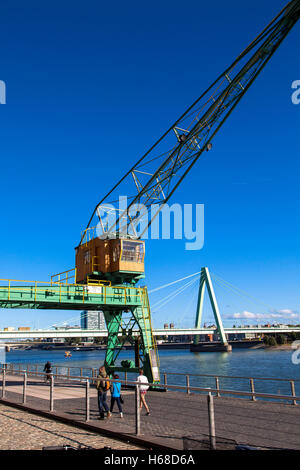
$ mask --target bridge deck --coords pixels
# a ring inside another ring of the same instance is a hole
[[[243,443],[259,446],[296,449],[300,450],[300,408],[289,404],[259,401],[253,402],[247,399],[215,397],[216,432],[217,436]],[[145,416],[144,409],[141,415],[141,427],[144,439],[164,444],[172,448],[183,449],[183,436],[197,436],[208,435],[208,418],[206,396],[170,391],[166,393],[148,392],[146,398],[151,410],[151,416]],[[62,383],[55,383],[54,406],[55,413],[83,423],[85,417],[85,401],[84,388],[78,384]],[[104,429],[113,431],[117,433],[134,434],[135,426],[134,395],[133,391],[125,391],[124,420],[120,419],[116,408],[111,419],[103,421],[98,421],[96,390],[91,388],[91,398],[90,402],[91,416],[90,424],[97,426],[99,430]],[[49,387],[40,380],[30,377],[27,390],[27,405],[42,410],[49,410]],[[21,378],[17,376],[7,376],[6,393],[6,400],[22,403],[22,391]]]

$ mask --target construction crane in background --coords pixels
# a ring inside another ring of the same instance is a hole
[[[130,169],[97,204],[82,235],[80,242],[76,249],[76,270],[77,282],[100,287],[106,283],[116,286],[134,286],[144,275],[144,264],[145,244],[142,238],[148,228],[203,153],[212,149],[213,138],[298,20],[300,15],[300,0],[291,0],[234,61]],[[121,326],[131,342],[132,324],[138,325],[140,332],[140,342],[136,347],[135,369],[139,365],[141,359],[148,376],[152,380],[157,380],[158,361],[151,326],[151,317],[147,290],[144,289],[143,308],[130,310],[130,320],[127,327],[123,329],[121,309],[126,309],[125,305],[115,310],[103,309],[109,333],[107,353],[105,362],[109,371],[131,369],[128,363],[123,369],[114,365],[121,345],[117,336]],[[131,194],[123,207],[113,208],[120,194]]]

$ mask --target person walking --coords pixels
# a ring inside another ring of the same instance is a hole
[[[123,412],[121,404],[121,383],[119,382],[113,382],[111,388],[111,399],[110,412],[112,413],[114,407],[114,403],[116,402],[120,413],[120,418],[123,418]],[[119,377],[117,374],[113,374],[113,379],[119,379]]]
[[[98,393],[98,407],[100,416],[100,420],[105,418],[105,412],[107,412],[107,417],[108,419],[111,415],[111,411],[110,413],[106,400],[107,396],[107,391],[108,391],[110,387],[108,377],[106,370],[104,366],[99,367],[99,373],[97,379],[96,386]]]
[[[139,369],[139,377],[138,375],[137,380],[141,385],[139,386],[140,392],[140,409],[142,409],[143,404],[146,410],[146,415],[150,415],[150,411],[148,406],[146,402],[145,396],[149,388],[148,381],[147,377],[144,375],[144,371],[141,367],[141,369]]]
[[[43,370],[45,373],[45,384],[48,380],[51,381],[51,378],[52,368],[51,364],[48,360],[45,365]]]

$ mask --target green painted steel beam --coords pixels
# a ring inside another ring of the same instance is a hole
[[[12,285],[12,281],[7,281],[7,286],[0,286],[0,308],[14,308],[80,310],[100,310],[104,312],[105,319],[108,332],[108,338],[105,362],[107,370],[110,374],[117,370],[136,372],[138,367],[123,368],[116,362],[125,342],[119,337],[120,332],[131,341],[133,337],[133,328],[135,324],[139,331],[140,341],[140,366],[144,368],[145,374],[150,382],[159,382],[159,367],[157,349],[152,329],[150,308],[147,287],[132,287],[124,285],[118,286],[77,285],[62,285],[33,282],[32,285]],[[125,329],[122,324],[123,312],[131,317]]]
[[[66,285],[39,285],[38,283],[33,285],[26,285],[18,286],[14,285],[0,286],[0,308],[24,308],[78,310],[101,310],[105,309],[110,310],[121,310],[126,307],[134,307],[142,305],[142,301],[143,289],[123,286],[114,286],[110,287],[106,286]]]

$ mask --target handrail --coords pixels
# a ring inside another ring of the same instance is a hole
[[[288,382],[292,381],[296,382],[300,382],[300,379],[283,378],[269,377],[263,377],[247,376],[249,377],[241,376],[230,376],[215,374],[195,374],[191,373],[187,374],[186,373],[166,372],[162,372],[162,374],[173,375],[178,375],[187,376],[185,375],[200,377],[226,378],[235,379],[243,379],[248,380],[251,378],[255,380],[260,380],[279,381],[283,381]]]
[[[250,396],[253,398],[257,397],[264,398],[269,398],[292,401],[300,401],[300,396],[294,395],[281,395],[268,393],[254,392],[249,391],[221,389],[209,387],[181,386],[183,385],[168,385],[153,383],[148,382],[149,387],[169,390],[171,389],[178,390],[178,389],[187,391],[187,389],[191,391],[205,392],[209,393],[220,393],[229,395]],[[97,377],[79,376],[74,376],[55,374],[51,373],[50,376],[71,379],[78,379],[81,381],[93,381],[97,380]],[[136,381],[132,381],[120,379],[113,379],[109,378],[109,382],[120,382],[121,384],[132,385],[136,385],[140,386],[140,382]],[[15,371],[13,374],[17,375],[25,372],[34,375],[43,376],[47,375],[46,373],[32,372],[25,370]],[[0,368],[0,372],[10,372],[2,366]]]
[[[285,378],[267,377],[245,376],[232,376],[216,374],[199,374],[189,373],[171,372],[161,371],[161,375],[177,375],[184,376],[207,377],[218,378],[239,379],[243,379],[248,380],[252,379],[256,380],[273,381],[278,381],[289,382],[293,381],[296,382],[300,382],[300,379],[292,378]],[[65,365],[61,365],[55,364],[51,366],[53,367],[69,369],[83,369],[92,371],[99,370],[94,367],[85,366],[81,367],[79,366]],[[36,363],[34,364],[29,364],[30,367],[42,366],[42,364]],[[11,363],[8,365],[19,365],[19,363]],[[129,370],[127,373],[131,373]],[[135,374],[135,372],[131,372]]]
[[[43,281],[35,281],[0,279],[0,281],[4,281],[9,284],[5,286],[0,286],[0,292],[7,291],[7,300],[12,301],[12,294],[20,292],[34,294],[34,300],[36,301],[38,293],[53,294],[59,295],[59,302],[63,302],[63,296],[65,295],[70,296],[70,289],[74,289],[76,295],[81,294],[83,303],[87,301],[87,295],[94,296],[103,296],[105,305],[108,299],[116,300],[116,296],[120,296],[126,305],[128,298],[133,297],[137,302],[140,295],[140,288],[138,287],[112,285],[114,286],[107,286],[103,285],[103,291],[99,292],[89,292],[89,287],[95,287],[91,285],[81,284],[65,284],[53,282],[51,283]],[[11,285],[11,282],[30,283],[33,285],[24,286],[20,285]],[[42,286],[37,284],[43,284]]]
[[[53,284],[56,284],[71,285],[74,283],[69,283],[68,281],[71,279],[75,279],[74,280],[75,285],[76,283],[77,267],[70,269],[69,270],[58,273],[51,276],[51,286],[53,282]],[[74,274],[70,276],[67,274],[71,272],[74,272]],[[58,279],[56,282],[53,278],[57,277],[58,275]],[[65,275],[66,276],[65,278],[61,278],[61,275]],[[64,281],[65,281],[67,282],[63,282]]]
[[[293,402],[294,406],[299,398],[295,393],[295,387],[294,382],[299,382],[299,379],[276,379],[281,381],[285,381],[289,383],[291,388],[291,395],[281,395],[270,393],[255,392],[254,387],[254,380],[259,380],[260,378],[248,377],[221,376],[215,375],[202,375],[205,377],[214,377],[216,380],[216,388],[191,386],[190,385],[189,375],[203,376],[199,374],[186,374],[178,373],[178,375],[185,375],[188,379],[185,386],[173,384],[167,384],[166,376],[167,374],[163,371],[164,379],[164,384],[150,384],[157,388],[184,390],[189,394],[191,390],[200,391],[210,390],[210,391],[215,392],[217,397],[221,397],[221,393],[234,395],[249,396],[254,402],[256,397],[279,399],[286,399]],[[96,369],[92,367],[85,367],[57,365],[51,366],[56,369],[56,374],[53,375],[61,378],[88,379],[93,383],[98,378],[95,374]],[[248,379],[250,382],[251,391],[237,390],[220,389],[219,384],[219,377]],[[38,364],[25,365],[28,373],[35,375],[37,372]],[[70,371],[72,369],[80,369],[81,375],[79,376],[75,375],[71,376]],[[127,384],[135,381],[129,381],[127,378],[128,370],[125,374],[125,380],[119,379],[115,380]],[[11,373],[18,372],[17,370],[13,368],[14,363],[11,363],[9,369],[7,366],[6,371]],[[67,375],[57,373],[59,368],[67,369]],[[82,376],[82,370],[90,370],[91,376]],[[30,366],[35,367],[35,372],[30,370]],[[275,380],[272,378],[261,378],[264,380]],[[19,364],[19,370],[20,372],[21,366],[25,364]],[[169,373],[173,375],[177,373]],[[1,367],[3,371],[3,366],[1,366]]]

